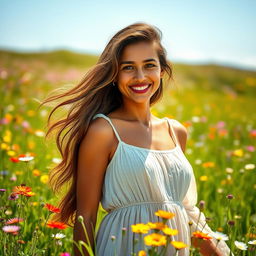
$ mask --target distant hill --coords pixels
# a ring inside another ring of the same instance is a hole
[[[173,68],[175,83],[180,87],[195,89],[212,90],[242,94],[255,95],[256,93],[256,71],[247,70],[213,64],[203,65],[193,65],[189,64],[173,63]],[[0,64],[12,63],[16,61],[26,63],[40,62],[46,64],[50,67],[55,66],[66,68],[73,67],[81,69],[87,68],[93,65],[97,62],[98,56],[94,55],[77,53],[66,50],[61,50],[45,52],[27,53],[23,53],[4,50],[0,50]]]

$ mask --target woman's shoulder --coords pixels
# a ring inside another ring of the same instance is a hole
[[[179,121],[175,119],[167,118],[171,124],[173,128],[175,134],[179,142],[184,152],[185,150],[187,140],[188,134],[186,127]]]

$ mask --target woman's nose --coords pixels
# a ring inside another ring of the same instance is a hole
[[[137,69],[136,76],[137,79],[141,80],[145,78],[145,74],[143,69]]]

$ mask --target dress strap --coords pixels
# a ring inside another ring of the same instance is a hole
[[[94,115],[93,120],[97,118],[97,117],[101,117],[109,122],[109,123],[113,129],[114,132],[119,142],[121,142],[121,139],[111,120],[110,118],[103,114],[99,114],[101,113]]]
[[[170,119],[166,117],[163,118],[166,119],[169,127],[171,131],[171,136],[173,139],[175,143],[175,146],[178,146],[176,145],[180,146],[179,142],[177,138],[172,124],[174,120],[172,119]]]

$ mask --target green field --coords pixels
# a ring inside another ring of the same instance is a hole
[[[198,199],[206,202],[205,215],[211,219],[209,223],[211,228],[227,234],[229,238],[228,243],[235,255],[256,255],[256,246],[248,244],[248,249],[244,251],[238,249],[234,244],[235,240],[246,243],[256,239],[256,206],[255,202],[256,194],[256,170],[255,166],[256,152],[256,116],[255,107],[256,85],[256,72],[215,65],[189,65],[173,63],[174,80],[166,86],[162,101],[153,106],[152,110],[157,116],[162,117],[166,116],[177,119],[187,127],[189,135],[187,144],[186,155],[193,167],[197,181]],[[79,54],[66,51],[24,54],[5,51],[0,51],[0,88],[1,112],[0,139],[1,146],[0,175],[1,221],[0,242],[5,245],[0,247],[0,255],[59,255],[65,252],[72,253],[72,228],[61,230],[48,228],[46,224],[49,212],[44,206],[46,202],[57,206],[59,196],[53,194],[47,183],[49,170],[58,163],[60,156],[56,149],[54,138],[45,142],[46,122],[47,116],[51,110],[51,106],[45,106],[38,110],[39,102],[45,98],[51,90],[62,87],[69,88],[78,83],[89,67],[96,63],[97,56]],[[14,187],[24,183],[35,193],[28,197],[21,195],[15,200],[9,199]],[[14,224],[21,228],[16,235],[2,230],[10,218],[23,218],[22,222]],[[14,161],[20,154],[32,154],[35,158],[30,162]],[[52,234],[61,233],[66,235],[61,239],[53,239]],[[230,193],[235,197],[230,200],[225,197]],[[229,220],[234,220],[234,227],[227,224]],[[60,115],[66,114],[64,110]],[[102,217],[105,212],[100,212]]]

